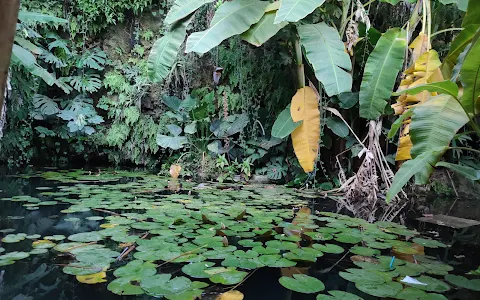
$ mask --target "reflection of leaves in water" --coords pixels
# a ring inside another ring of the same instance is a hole
[[[41,284],[37,285],[40,281],[50,273],[54,268],[46,265],[47,264],[41,264],[34,272],[20,276],[16,277],[17,279],[16,284],[10,284],[5,286],[3,292],[0,289],[0,299],[11,299],[15,297],[21,297],[25,294],[32,294],[34,293],[36,297],[40,298],[56,288],[60,283],[60,279],[57,278],[55,284],[48,286]],[[27,298],[16,298],[19,299],[29,299]]]

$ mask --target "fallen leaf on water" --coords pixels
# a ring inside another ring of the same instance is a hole
[[[182,167],[181,166],[176,164],[172,164],[170,168],[170,174],[172,178],[178,178],[182,169]]]
[[[106,278],[106,272],[100,272],[98,273],[97,273],[89,275],[80,275],[76,276],[76,278],[79,282],[87,284],[92,284],[103,283],[107,281]]]
[[[233,290],[222,294],[217,297],[216,300],[242,300],[244,299],[244,295],[239,291],[235,290]]]

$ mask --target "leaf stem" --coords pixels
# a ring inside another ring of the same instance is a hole
[[[446,28],[448,29],[444,29],[436,32],[432,34],[431,33],[431,38],[432,38],[437,35],[447,32],[454,31],[460,31],[464,29],[465,28]]]
[[[295,52],[297,64],[297,73],[298,79],[299,89],[305,87],[305,76],[303,60],[302,48],[300,42],[300,41],[298,37],[295,41]]]
[[[462,147],[448,147],[448,150],[455,150],[453,149],[462,150],[474,152],[478,154],[480,154],[480,150],[472,149],[474,148]]]

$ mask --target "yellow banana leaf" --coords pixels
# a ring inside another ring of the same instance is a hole
[[[303,123],[291,133],[294,150],[300,164],[305,172],[312,172],[314,169],[316,159],[318,154],[320,134],[320,114],[318,104],[318,100],[314,90],[308,86],[298,90],[296,94],[292,99],[290,111],[293,122],[303,121]]]

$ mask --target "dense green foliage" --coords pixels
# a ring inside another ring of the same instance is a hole
[[[417,36],[400,29],[388,29],[394,26],[401,27],[415,17],[422,18],[418,5],[388,1],[372,2],[364,7],[353,1],[317,1],[287,8],[291,1],[270,4],[252,0],[222,1],[161,1],[147,0],[135,1],[115,0],[104,6],[101,1],[75,0],[71,2],[26,0],[22,4],[12,62],[11,83],[13,88],[8,100],[7,123],[0,141],[0,161],[11,167],[32,163],[65,165],[75,160],[96,165],[135,165],[156,168],[167,174],[171,164],[181,164],[184,176],[230,180],[240,173],[245,178],[256,174],[297,184],[313,183],[325,190],[339,185],[338,168],[351,175],[362,147],[355,136],[365,136],[364,119],[376,119],[383,115],[383,134],[388,131],[393,120],[390,95],[398,83],[395,72],[406,66],[403,48]],[[450,70],[456,78],[466,84],[466,93],[472,94],[476,83],[460,77],[475,72],[476,57],[466,55],[476,49],[477,18],[472,13],[462,22],[466,5],[431,0],[432,30],[441,32],[432,36],[432,45],[444,63],[441,71]],[[287,136],[299,126],[284,127],[291,131],[278,138],[272,136],[272,128],[277,118],[290,102],[302,79],[297,69],[299,62],[304,64],[305,85],[313,85],[320,92],[321,130],[320,150],[312,174],[304,174]],[[479,170],[476,153],[464,150],[479,144],[461,124],[448,136],[452,146],[462,147],[446,153],[447,163]],[[394,167],[393,158],[401,122],[397,122],[396,131],[391,133],[387,155]],[[216,66],[224,68],[218,86],[211,81]],[[298,60],[297,39],[303,44],[304,59]],[[338,117],[324,107],[337,109],[353,131]],[[229,14],[237,16],[245,23],[236,24],[237,20],[221,17]],[[449,27],[467,27],[460,34]],[[469,62],[462,70],[456,59]],[[418,144],[418,139],[413,125],[412,141]],[[222,31],[225,26],[236,27],[230,32]],[[420,111],[412,114],[414,120],[422,116]],[[415,150],[413,157],[422,154]]]

